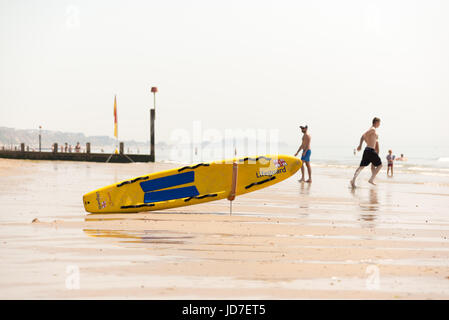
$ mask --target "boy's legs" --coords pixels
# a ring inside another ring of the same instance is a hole
[[[373,153],[372,156],[371,162],[372,164],[372,175],[368,182],[374,185],[376,185],[374,182],[374,180],[377,174],[378,174],[382,167],[382,163],[377,153]]]
[[[357,177],[364,168],[370,164],[369,154],[367,150],[366,148],[363,154],[362,159],[360,163],[359,168],[357,168],[354,174],[353,178],[350,182],[352,188],[356,188],[355,183]],[[370,169],[373,170],[373,168]]]
[[[353,179],[350,182],[352,187],[355,188],[355,181],[360,172],[363,170],[364,166],[359,166],[359,168],[355,171]]]
[[[309,178],[306,182],[310,182],[308,183],[312,182],[311,173],[311,169],[310,162],[308,161],[305,162],[306,164]]]
[[[303,161],[303,165],[301,167],[302,178],[298,181],[303,182],[305,181],[305,176],[304,163],[306,164],[309,176],[309,180],[307,180],[307,182],[311,182],[311,175],[310,160],[311,150],[309,149],[302,155],[301,160]]]
[[[376,169],[372,170],[372,175],[370,179],[369,178],[368,182],[374,185],[377,185],[374,183],[374,179],[382,167],[382,164],[381,164],[378,166],[374,168]]]
[[[299,182],[303,182],[305,181],[305,177],[304,174],[305,176],[304,167],[302,164],[301,168],[301,172],[302,176],[300,180],[299,181]]]

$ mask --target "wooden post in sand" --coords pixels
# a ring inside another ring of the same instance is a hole
[[[155,159],[155,133],[154,135],[155,127],[155,111],[156,110],[152,109],[150,111],[150,126],[151,124],[150,133],[150,154],[153,159]]]

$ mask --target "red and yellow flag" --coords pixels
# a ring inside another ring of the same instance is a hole
[[[118,134],[117,119],[117,108],[116,95],[114,98],[114,135],[117,139],[118,138]]]

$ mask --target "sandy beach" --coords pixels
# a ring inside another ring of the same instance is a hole
[[[348,186],[355,168],[347,166],[313,165],[314,180],[312,185],[298,183],[299,174],[271,187],[239,197],[233,202],[233,215],[229,215],[229,204],[226,200],[150,213],[95,215],[86,213],[83,208],[82,194],[124,179],[179,166],[171,163],[111,164],[72,162],[14,160],[0,159],[0,249],[2,261],[0,265],[0,299],[320,299],[449,299],[449,180],[446,176],[395,171],[395,178],[387,178],[385,168],[379,175],[376,187],[368,184],[368,170],[360,174],[355,191]]]

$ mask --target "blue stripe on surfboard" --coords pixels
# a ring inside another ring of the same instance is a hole
[[[162,189],[193,182],[194,180],[194,171],[190,171],[188,172],[182,173],[164,177],[154,179],[146,181],[140,183],[141,189],[142,187],[143,192],[148,192],[156,190]]]
[[[145,193],[144,198],[144,203],[150,203],[154,202],[171,200],[189,197],[194,197],[199,195],[198,189],[194,186],[187,186],[189,187],[184,187],[173,189],[156,191],[152,192]]]

